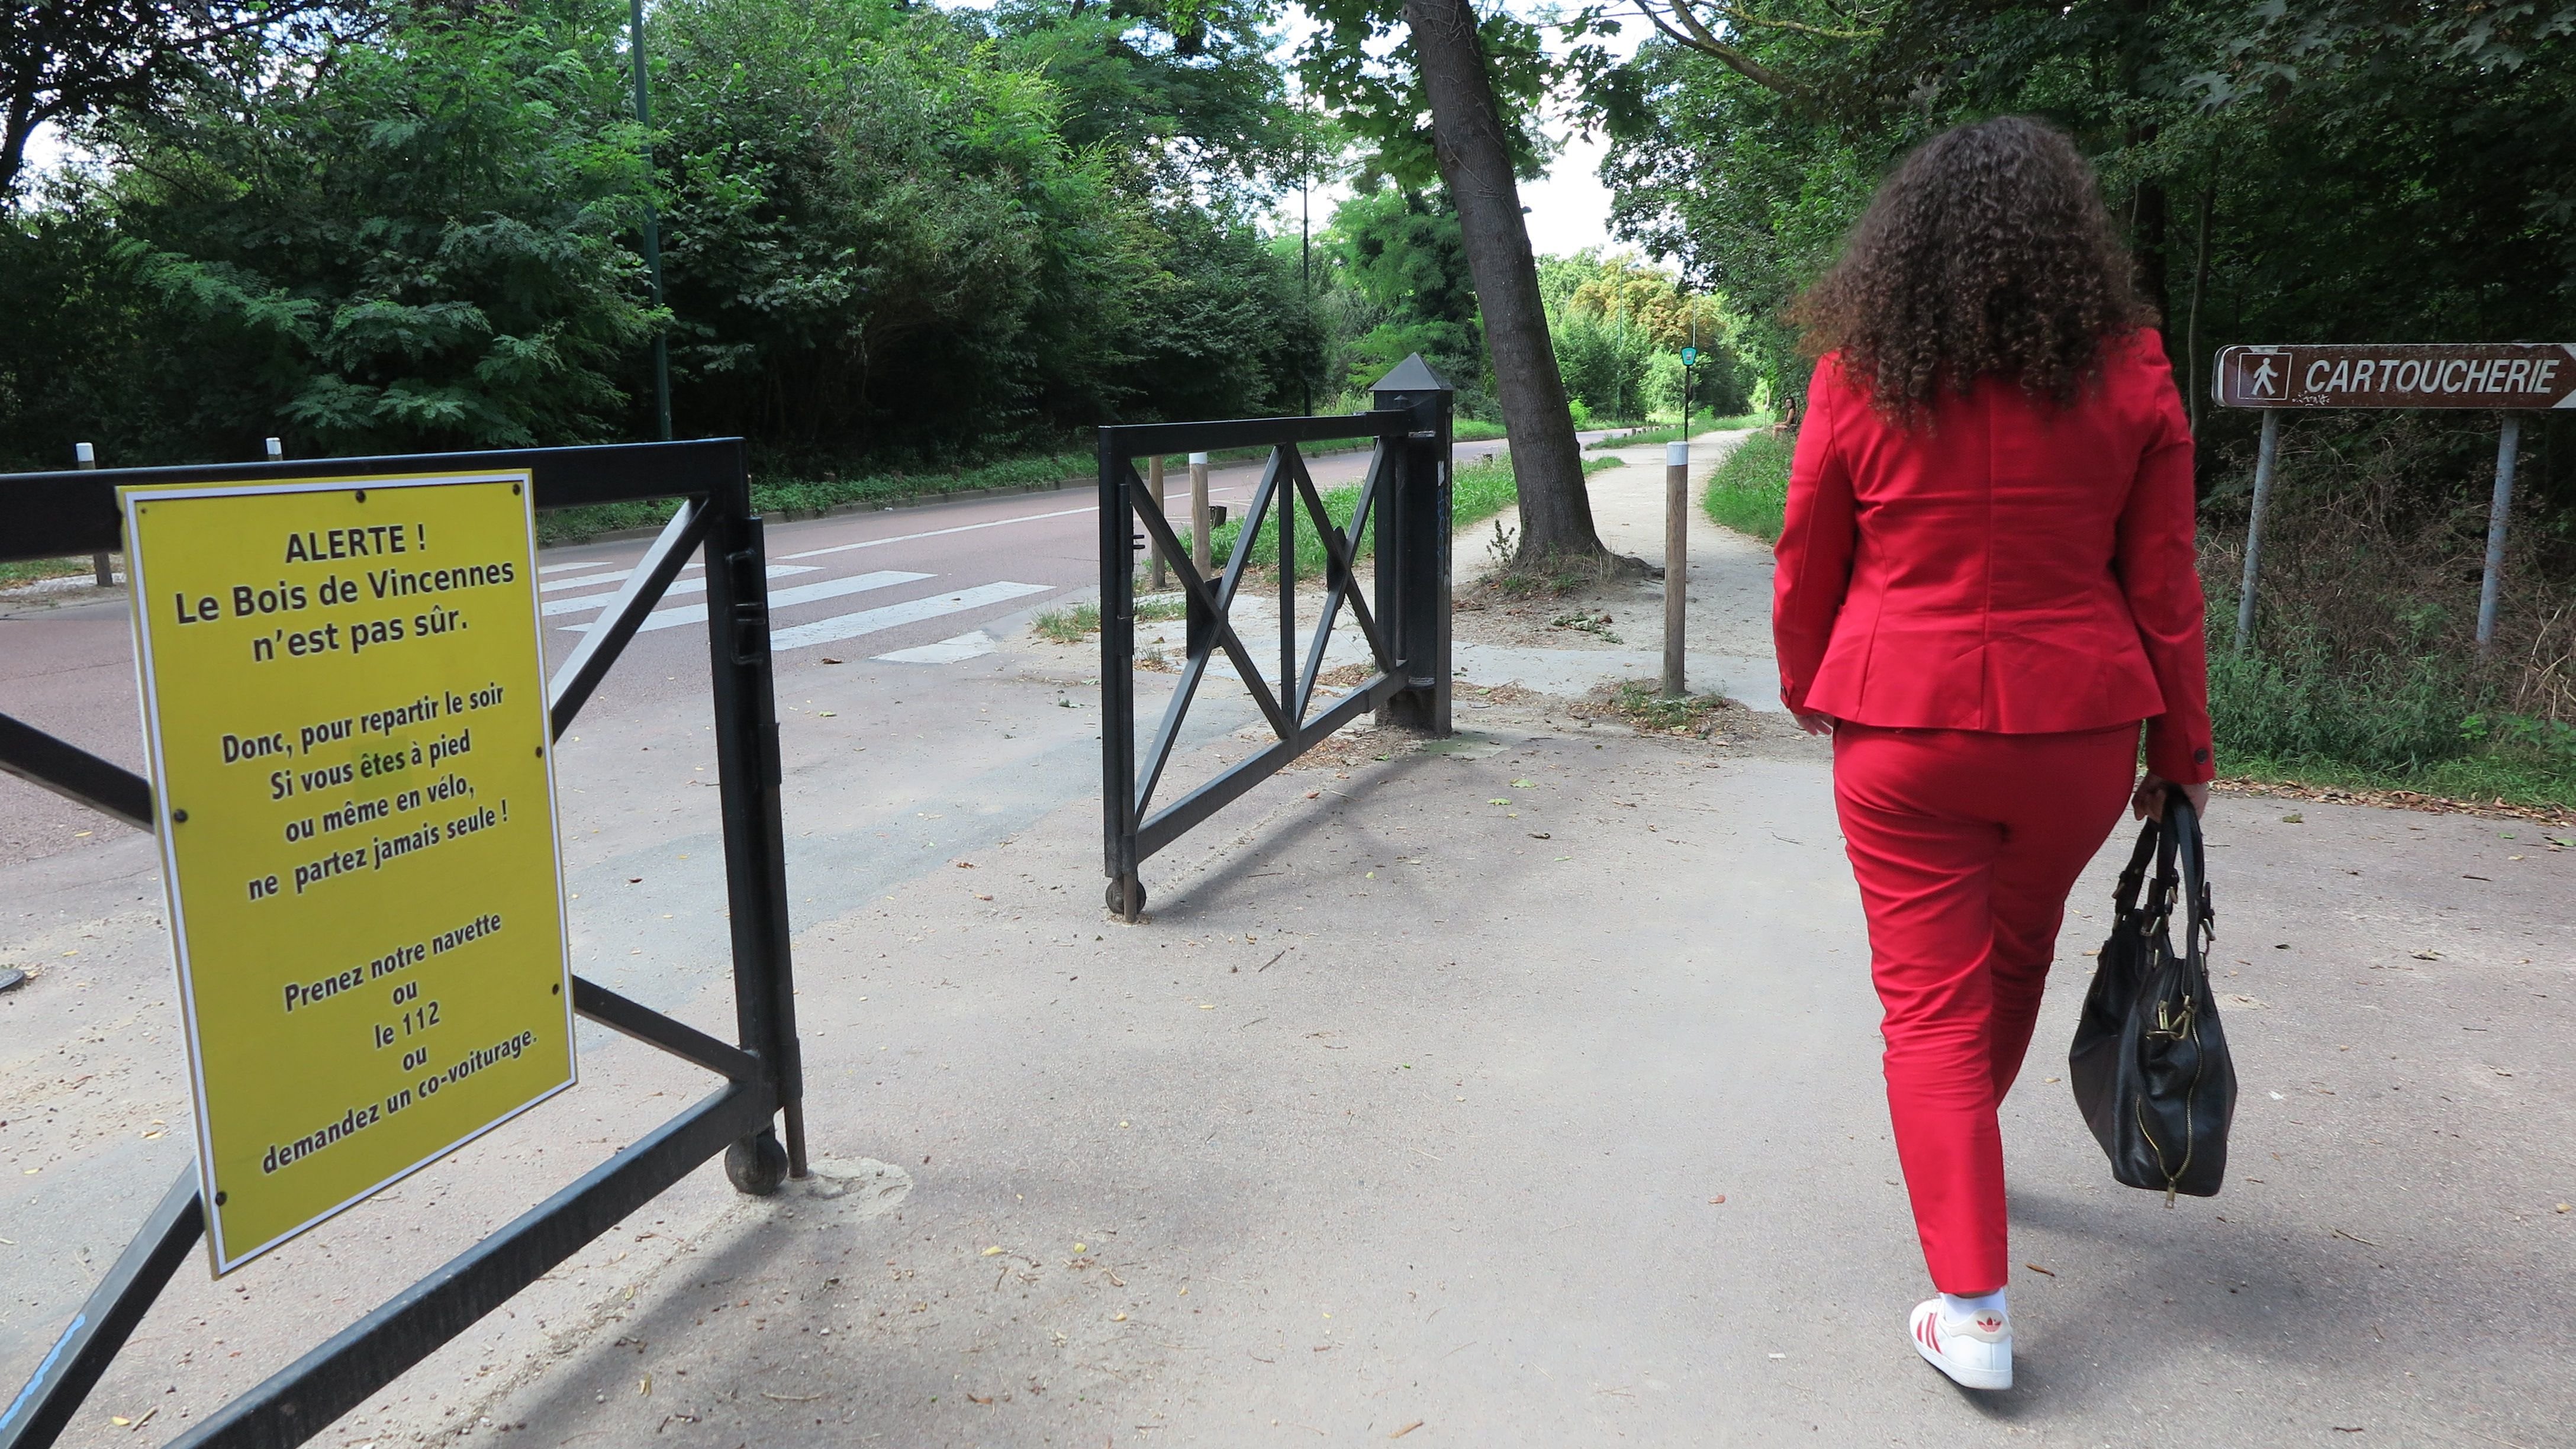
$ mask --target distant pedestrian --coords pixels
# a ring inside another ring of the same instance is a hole
[[[1833,267],[1793,309],[1818,360],[1796,449],[1776,570],[1774,628],[1785,703],[1808,732],[1834,736],[1836,805],[1868,921],[1894,1135],[1935,1296],[1912,1311],[1915,1349],[1963,1387],[2001,1390],[2012,1383],[2004,1177],[1997,1108],[2023,1065],[2070,887],[2130,802],[2144,816],[2176,788],[2200,807],[2213,773],[2194,531],[2192,442],[2163,348],[2088,167],[2063,134],[2031,119],[2003,118],[1950,130],[1918,147],[1882,186]],[[2143,721],[2147,772],[2133,786]]]

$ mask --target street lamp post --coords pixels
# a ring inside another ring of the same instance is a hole
[[[665,301],[659,242],[657,212],[651,193],[654,175],[647,77],[643,0],[630,0],[630,37],[636,117],[643,132],[642,147],[646,170],[646,188],[642,226],[642,247],[649,278],[651,300],[656,311],[663,309]],[[653,339],[653,350],[657,435],[662,442],[672,440],[667,334],[658,326]]]

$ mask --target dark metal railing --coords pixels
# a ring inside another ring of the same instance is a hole
[[[310,1438],[719,1152],[737,1189],[762,1196],[806,1171],[800,1059],[795,1027],[762,518],[752,514],[741,439],[690,442],[233,465],[64,472],[0,477],[8,522],[0,562],[120,549],[117,486],[528,468],[538,508],[677,497],[679,508],[585,641],[557,669],[549,685],[551,734],[559,740],[690,556],[705,548],[711,674],[739,1045],[726,1043],[576,975],[573,1005],[582,1016],[708,1069],[724,1085],[170,1442],[191,1449],[282,1449]],[[34,1449],[53,1444],[205,1228],[197,1169],[185,1169],[18,1395],[0,1407],[0,1449]],[[0,769],[143,830],[154,828],[150,783],[134,773],[0,713]]]
[[[1443,735],[1450,729],[1449,531],[1452,391],[1416,356],[1378,383],[1373,411],[1354,415],[1110,427],[1100,430],[1102,728],[1109,910],[1129,921],[1139,919],[1147,897],[1138,871],[1144,861],[1364,712]],[[1135,457],[1267,445],[1271,452],[1228,558],[1202,576],[1156,500],[1148,506]],[[1272,730],[1275,742],[1159,808],[1154,800],[1207,671],[1221,650]],[[1186,657],[1152,738],[1139,758],[1135,693],[1134,551],[1150,547],[1178,577],[1186,609]],[[1279,654],[1274,684],[1233,625],[1232,613],[1264,522],[1275,521]],[[1372,454],[1347,528],[1334,523],[1298,445],[1372,439]],[[1328,645],[1345,607],[1370,653],[1372,676],[1317,710],[1317,695]],[[1295,615],[1299,505],[1323,546],[1325,594],[1310,635],[1301,635]],[[1357,588],[1357,545],[1375,526],[1374,605]]]

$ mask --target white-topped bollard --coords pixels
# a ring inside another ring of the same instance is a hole
[[[1190,475],[1193,563],[1203,579],[1212,572],[1211,515],[1209,496],[1210,453],[1193,452],[1187,455]]]
[[[94,585],[103,588],[114,586],[115,579],[111,553],[102,552],[93,554]],[[96,466],[96,454],[94,445],[88,442],[75,443],[75,466],[83,470],[93,470]]]
[[[1687,542],[1688,476],[1690,449],[1687,440],[1668,443],[1666,450],[1666,488],[1667,522],[1665,557],[1665,616],[1662,691],[1666,697],[1679,698],[1686,694],[1684,643],[1688,574]]]

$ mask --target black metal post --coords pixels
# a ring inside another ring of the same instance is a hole
[[[763,521],[750,512],[747,471],[739,450],[731,476],[711,496],[707,539],[708,629],[740,1041],[766,1066],[785,1122],[786,1148],[781,1161],[776,1137],[767,1130],[727,1151],[727,1169],[738,1189],[759,1196],[776,1190],[780,1174],[802,1178],[807,1170],[801,1103],[801,1060],[796,1038],[780,794],[782,776],[768,625]]]
[[[1133,504],[1128,455],[1119,451],[1106,429],[1099,443],[1100,492],[1099,529],[1102,708],[1101,730],[1109,881],[1106,904],[1111,912],[1131,922],[1141,914],[1144,902],[1136,845],[1135,754],[1133,685],[1132,522]]]
[[[1406,725],[1443,737],[1451,733],[1451,466],[1454,391],[1416,355],[1379,381],[1373,392],[1377,408],[1409,411],[1413,421],[1400,446],[1402,454],[1392,496],[1378,506],[1377,616],[1388,633],[1404,683],[1379,710],[1379,722]]]

